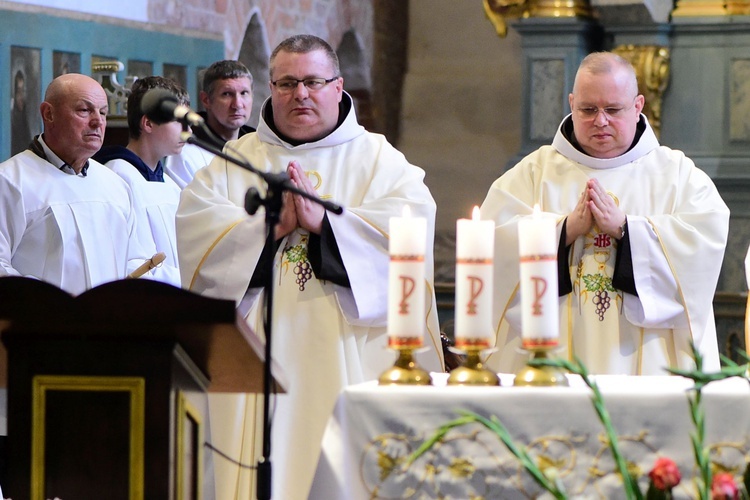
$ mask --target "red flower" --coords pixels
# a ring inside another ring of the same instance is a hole
[[[664,457],[661,457],[656,460],[653,468],[649,473],[649,477],[655,488],[661,491],[669,491],[680,483],[681,479],[681,474],[675,462],[668,458]]]
[[[724,472],[714,475],[711,487],[712,500],[739,500],[739,491],[732,474]]]

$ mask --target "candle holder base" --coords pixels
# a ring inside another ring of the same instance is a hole
[[[450,372],[447,384],[452,385],[496,386],[500,386],[500,379],[496,373],[486,368],[483,363],[480,356],[483,351],[487,351],[490,349],[476,346],[468,346],[463,348],[459,347],[455,347],[450,349],[466,354],[466,356],[463,364]]]
[[[535,386],[539,387],[548,386],[570,386],[565,371],[557,367],[549,366],[532,366],[528,364],[516,373],[514,381],[514,386]],[[556,348],[556,346],[540,346],[536,347],[523,348],[530,353],[529,360],[538,359],[545,359],[549,358],[549,352]]]
[[[430,373],[418,366],[414,357],[415,348],[411,346],[394,346],[390,348],[398,351],[399,355],[394,365],[381,374],[378,380],[379,385],[432,385],[432,379]]]

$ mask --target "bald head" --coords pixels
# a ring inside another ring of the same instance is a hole
[[[638,86],[636,73],[634,68],[631,63],[622,57],[612,52],[595,52],[586,56],[582,61],[576,74],[573,89],[574,95],[580,89],[579,81],[584,73],[590,75],[598,76],[605,75],[616,75],[618,79],[622,81],[624,87],[627,91],[631,98],[638,94]]]
[[[75,92],[77,89],[88,85],[101,87],[97,81],[86,75],[74,73],[70,73],[59,76],[50,83],[45,92],[44,101],[54,104],[56,104],[67,95],[69,95],[71,91]]]
[[[630,148],[636,135],[641,114],[645,101],[644,96],[639,94],[635,70],[629,62],[617,54],[606,52],[589,54],[582,62],[576,75],[573,91],[569,96],[569,103],[572,115],[573,133],[581,149],[590,156],[598,158],[614,158],[623,154]]]
[[[97,81],[85,75],[70,73],[58,77],[50,83],[45,93],[45,101],[39,106],[44,124],[44,141],[54,153],[78,172],[90,157],[100,149],[103,141],[108,109],[108,101],[105,91]]]

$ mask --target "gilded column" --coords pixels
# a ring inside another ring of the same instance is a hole
[[[750,15],[750,0],[731,0],[726,2],[726,10],[728,15]]]
[[[660,136],[663,94],[668,84],[670,64],[670,52],[668,48],[651,45],[621,45],[612,50],[629,61],[635,67],[639,88],[639,92],[645,96],[645,106],[643,112],[648,119],[657,136]]]
[[[676,7],[672,13],[672,17],[690,17],[713,16],[720,16],[728,14],[727,3],[723,0],[677,0]],[[734,0],[734,3],[746,3],[741,0]]]
[[[499,36],[505,37],[507,33],[506,19],[510,18],[549,17],[580,17],[589,18],[593,16],[589,0],[483,0],[485,14],[495,27]]]

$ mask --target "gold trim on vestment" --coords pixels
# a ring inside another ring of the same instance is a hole
[[[430,284],[428,280],[425,280],[427,292],[431,298],[429,306],[426,311],[425,321],[426,328],[436,353],[437,353],[442,369],[445,370],[445,362],[442,344],[440,340],[440,332],[437,333],[437,337],[430,327],[429,317],[436,305],[436,295],[433,288]],[[439,326],[439,317],[438,319],[438,328]]]
[[[200,271],[203,265],[212,251],[221,240],[235,227],[246,219],[241,219],[232,224],[220,234],[215,241],[211,244],[198,264],[192,278],[188,289],[192,290],[195,282]]]

